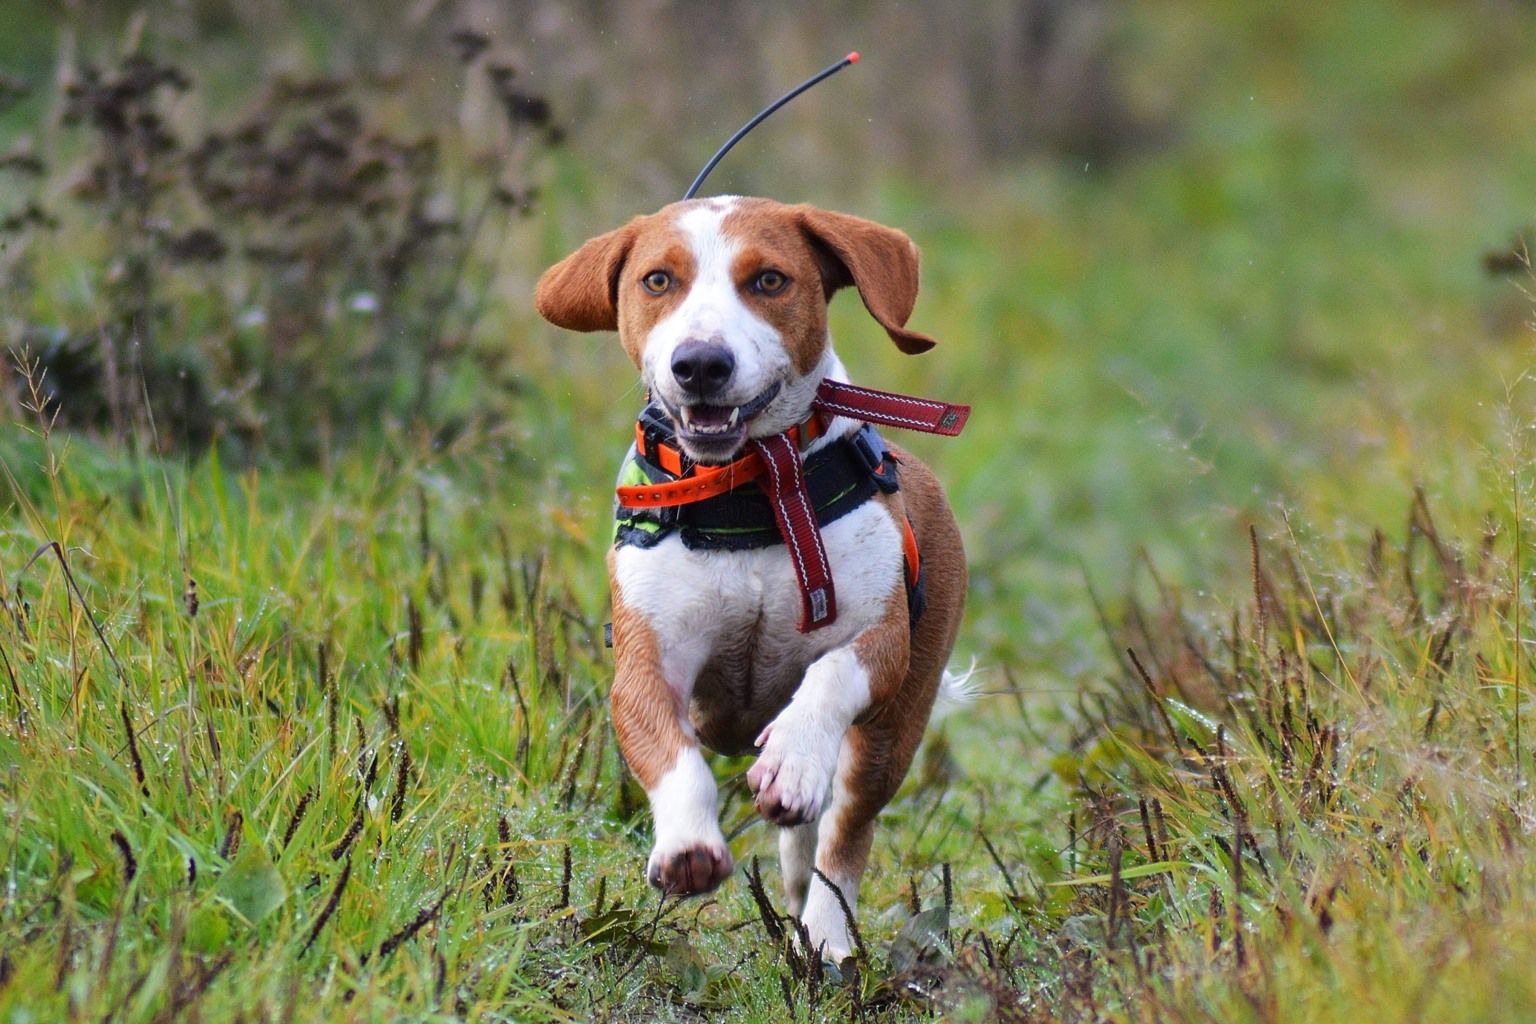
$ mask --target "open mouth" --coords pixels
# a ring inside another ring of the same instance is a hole
[[[668,408],[676,425],[680,442],[708,457],[728,457],[738,449],[745,438],[748,424],[770,404],[780,391],[780,384],[776,383],[743,405],[729,406],[701,403],[684,405],[675,409]]]

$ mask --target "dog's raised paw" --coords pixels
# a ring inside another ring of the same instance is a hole
[[[832,757],[820,756],[809,748],[796,748],[787,742],[775,744],[774,731],[771,726],[762,737],[764,744],[762,753],[748,772],[748,781],[754,795],[755,808],[766,820],[782,827],[791,827],[819,819],[830,790],[836,763],[835,748]]]
[[[651,884],[667,896],[686,896],[707,893],[716,888],[731,874],[733,863],[729,850],[723,845],[705,842],[698,843],[664,850],[659,846],[651,852],[647,867],[647,877]]]

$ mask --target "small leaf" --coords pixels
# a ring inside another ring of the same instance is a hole
[[[670,942],[664,957],[664,964],[677,975],[679,989],[686,993],[690,993],[702,988],[707,980],[706,966],[700,954],[687,940],[684,936],[679,935]]]
[[[708,964],[700,952],[680,934],[667,947],[663,962],[675,978],[680,1000],[695,1009],[719,1009],[724,1007],[723,986],[730,972],[722,966]]]
[[[889,960],[894,973],[904,972],[920,964],[937,964],[947,959],[944,937],[949,925],[947,910],[942,905],[919,912],[908,920],[891,944]]]
[[[215,891],[249,924],[257,924],[286,900],[287,890],[284,880],[261,846],[253,842],[221,877]]]
[[[578,928],[584,940],[591,945],[617,945],[643,948],[652,955],[668,954],[670,948],[667,943],[654,936],[649,916],[638,914],[635,910],[616,904],[601,913],[578,921]]]

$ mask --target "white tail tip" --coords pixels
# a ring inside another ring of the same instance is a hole
[[[930,720],[930,724],[939,720],[974,703],[980,697],[980,684],[977,660],[974,656],[967,668],[961,673],[947,668],[943,673]]]

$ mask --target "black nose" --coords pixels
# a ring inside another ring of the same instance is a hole
[[[694,392],[702,398],[724,387],[734,371],[735,360],[730,350],[722,344],[697,340],[691,340],[681,343],[672,355],[671,369],[675,379],[685,390]]]

